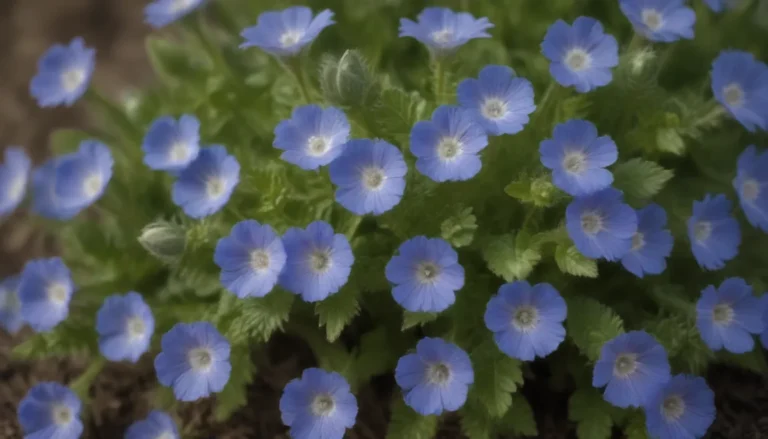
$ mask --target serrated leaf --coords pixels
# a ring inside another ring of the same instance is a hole
[[[477,402],[468,402],[461,410],[461,422],[462,432],[470,439],[492,439],[493,435],[492,427],[493,423],[483,406]]]
[[[598,269],[596,261],[588,258],[579,252],[574,245],[560,244],[556,247],[555,258],[558,267],[562,272],[576,276],[595,278],[598,276]]]
[[[676,129],[672,128],[663,128],[658,130],[656,137],[657,146],[660,151],[670,153],[679,156],[684,154],[686,149],[684,140],[678,133]]]
[[[614,187],[623,191],[626,196],[638,200],[644,200],[649,199],[662,190],[666,184],[674,175],[672,171],[663,168],[655,162],[649,161],[639,158],[634,158],[619,164],[613,169],[614,181]]]
[[[434,439],[437,432],[438,424],[438,420],[437,416],[422,416],[406,405],[402,396],[398,394],[393,404],[390,422],[387,430],[386,439]]]
[[[233,348],[230,356],[231,370],[229,379],[223,390],[216,395],[216,403],[214,411],[214,416],[217,421],[223,421],[230,417],[237,409],[243,406],[247,403],[247,387],[253,380],[253,375],[256,370],[250,356],[250,352],[247,346],[242,345]]]
[[[531,406],[523,395],[516,393],[512,395],[512,405],[503,418],[501,422],[500,429],[502,432],[512,434],[516,436],[538,436],[538,430]]]
[[[566,321],[567,334],[582,353],[591,361],[596,361],[604,344],[624,332],[622,319],[610,308],[591,298],[577,297],[568,301],[568,315]]]
[[[475,372],[475,382],[468,395],[468,399],[474,400],[481,404],[488,415],[495,418],[499,418],[503,416],[512,404],[512,395],[523,382],[522,369],[522,364],[519,360],[509,357],[502,353],[492,341],[487,340],[471,352],[470,356]]]
[[[511,182],[505,186],[504,191],[509,196],[519,200],[522,202],[532,202],[533,198],[531,192],[531,182],[527,180],[523,179]]]
[[[624,432],[626,436],[626,439],[649,439],[647,432],[645,416],[643,412],[638,411],[633,413],[629,418],[625,427],[624,428]]]
[[[525,278],[530,274],[541,259],[541,254],[537,246],[529,239],[525,235],[519,234],[516,236],[512,234],[507,234],[494,237],[487,243],[483,251],[483,256],[492,272],[501,277],[508,282]]]
[[[416,326],[420,326],[433,321],[437,319],[439,313],[431,312],[416,312],[404,311],[403,316],[403,322],[401,328],[404,331]]]
[[[463,209],[459,212],[443,221],[441,225],[441,234],[442,238],[449,242],[452,246],[458,248],[466,246],[472,243],[475,232],[478,227],[476,222],[476,218],[472,213],[472,207]]]
[[[613,422],[610,415],[611,407],[595,389],[589,388],[582,388],[573,393],[569,399],[569,405],[568,416],[570,420],[577,423],[577,437],[580,439],[607,439],[611,438]]]
[[[405,144],[408,140],[412,128],[415,123],[425,117],[425,111],[428,104],[417,91],[407,92],[399,88],[392,87],[383,90],[379,101],[373,110],[373,116],[379,125],[381,132],[391,139],[401,144]]]
[[[268,340],[275,331],[281,329],[283,325],[288,319],[295,295],[280,289],[276,289],[263,298],[249,298],[238,301],[233,316],[229,319],[229,323],[224,335],[233,343],[246,342],[252,339],[263,342]]]
[[[332,342],[337,339],[346,325],[359,313],[360,309],[357,297],[357,292],[348,284],[337,293],[332,295],[315,305],[315,312],[319,319],[320,325],[325,327],[327,340]]]

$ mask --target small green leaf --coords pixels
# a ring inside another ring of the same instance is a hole
[[[403,341],[408,341],[408,338],[398,337],[389,337],[387,330],[383,325],[363,335],[362,335],[357,356],[355,360],[356,376],[359,382],[367,382],[370,377],[385,374],[396,368],[400,353],[408,347],[403,345]]]
[[[512,395],[512,405],[502,419],[500,429],[505,433],[511,434],[515,436],[538,436],[538,430],[531,406],[523,395],[516,393]]]
[[[483,251],[483,256],[487,263],[488,267],[492,272],[501,277],[508,282],[525,278],[530,274],[541,259],[541,254],[537,246],[535,246],[533,241],[523,234],[519,234],[516,236],[511,233],[491,238]]]
[[[230,357],[231,369],[229,380],[224,388],[216,397],[216,405],[214,411],[214,416],[216,420],[223,421],[230,417],[234,411],[243,406],[247,403],[247,387],[253,380],[253,375],[256,370],[250,356],[250,351],[246,345],[233,347]]]
[[[595,278],[598,276],[598,271],[597,262],[582,255],[573,245],[559,244],[556,249],[555,258],[557,265],[562,272],[576,276]]]
[[[672,128],[663,128],[658,130],[656,138],[658,148],[660,151],[669,153],[680,156],[684,154],[686,149],[684,140],[678,133],[676,129]]]
[[[69,386],[72,391],[82,400],[89,400],[89,391],[93,382],[106,364],[104,357],[96,357],[89,365],[87,369],[78,376]]]
[[[483,405],[476,401],[466,403],[464,407],[460,410],[462,431],[470,439],[493,439],[493,433],[492,428],[493,422],[485,410]]]
[[[640,411],[636,411],[630,415],[629,419],[624,429],[625,434],[627,439],[649,439],[646,426],[646,421],[644,413]]]
[[[437,319],[439,313],[431,312],[416,312],[404,311],[403,316],[403,321],[401,329],[404,331],[416,326],[421,326]]]
[[[387,430],[386,439],[434,439],[437,432],[438,424],[438,420],[437,416],[422,416],[406,405],[401,395],[397,393],[392,408],[391,419]]]
[[[459,212],[443,221],[441,225],[441,236],[453,246],[458,248],[466,246],[472,243],[475,232],[478,227],[476,222],[476,218],[472,213],[472,207],[463,209]]]
[[[622,319],[611,309],[591,298],[577,297],[568,301],[568,314],[566,322],[567,333],[574,343],[585,356],[592,361],[596,361],[604,344],[624,332]]]
[[[337,293],[320,302],[315,305],[315,313],[319,318],[320,326],[325,326],[327,339],[331,342],[335,341],[339,336],[346,325],[359,313],[360,309],[357,297],[357,292],[348,284]]]
[[[556,115],[555,122],[557,123],[579,118],[584,118],[588,116],[591,104],[589,95],[583,94],[577,94],[577,95],[562,99],[558,104],[556,111]]]
[[[666,184],[674,175],[672,171],[663,168],[654,162],[638,158],[634,158],[627,161],[616,166],[613,171],[614,177],[614,186],[623,191],[625,195],[637,200],[644,200],[649,199],[661,191]]]
[[[612,408],[595,389],[589,388],[580,389],[573,393],[569,400],[569,406],[568,415],[570,420],[577,423],[577,437],[580,439],[606,439],[611,438],[613,422],[610,413]]]
[[[525,179],[512,181],[504,188],[504,192],[511,197],[515,198],[522,202],[532,202],[533,198],[531,192],[531,182]]]
[[[403,144],[407,143],[412,128],[415,123],[425,117],[425,112],[427,103],[418,92],[414,91],[409,93],[399,88],[392,87],[383,90],[379,101],[372,110],[373,116],[381,129],[381,133],[387,136],[398,143]]]
[[[475,372],[475,382],[470,391],[468,398],[478,401],[484,408],[485,412],[490,416],[496,418],[502,417],[512,404],[512,395],[523,382],[522,370],[520,361],[507,356],[499,351],[498,347],[488,339],[471,352],[470,356]]]
[[[282,325],[287,321],[295,296],[279,288],[262,298],[249,298],[237,301],[232,317],[223,321],[230,321],[224,335],[233,343],[244,342],[254,339],[258,341],[267,341],[276,330],[282,329]]]

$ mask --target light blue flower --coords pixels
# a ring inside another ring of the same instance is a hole
[[[18,332],[24,324],[21,314],[21,303],[18,294],[18,288],[20,280],[20,276],[11,276],[0,281],[0,326],[13,335]]]
[[[768,233],[768,152],[758,153],[754,146],[748,146],[738,159],[737,175],[733,182],[733,186],[737,192],[743,212],[751,225]]]
[[[176,425],[172,418],[167,414],[158,410],[154,410],[149,413],[147,418],[143,420],[135,422],[128,428],[125,435],[125,439],[181,439]]]
[[[435,7],[427,7],[417,17],[418,23],[404,17],[400,21],[399,37],[412,37],[424,44],[431,50],[439,54],[450,52],[465,44],[472,39],[492,37],[487,31],[495,26],[485,17],[478,19],[466,12],[455,12],[447,8]]]
[[[155,0],[144,8],[145,22],[151,26],[157,29],[164,27],[180,19],[194,10],[202,6],[205,0]]]
[[[8,147],[4,153],[4,160],[0,167],[0,217],[10,214],[18,207],[23,200],[26,193],[28,182],[30,177],[31,161],[23,149],[15,147]]]
[[[488,135],[514,134],[520,132],[529,121],[529,116],[536,108],[534,101],[534,92],[532,84],[525,78],[516,77],[514,71],[506,66],[490,65],[485,67],[480,71],[478,79],[470,78],[465,79],[458,85],[457,92],[458,101],[461,106],[472,111],[477,120],[483,125]]]
[[[310,8],[302,6],[294,6],[281,11],[268,11],[261,14],[256,25],[245,29],[240,35],[246,40],[239,47],[244,48],[256,46],[273,55],[283,57],[295,56],[315,40],[323,29],[334,24],[333,17],[334,13],[327,9],[322,11],[314,18]]]
[[[45,259],[35,259],[26,263],[22,272],[18,289],[22,317],[35,331],[50,331],[68,316],[69,310],[69,303],[74,292],[75,287],[69,270],[60,257]]]
[[[154,330],[155,322],[151,310],[139,293],[130,292],[125,295],[113,295],[106,298],[96,317],[96,330],[99,335],[99,347],[103,356],[111,361],[128,361],[136,363],[142,355],[148,350]]]
[[[715,270],[723,268],[726,262],[734,258],[738,253],[739,246],[741,242],[741,235],[738,222],[731,214],[732,204],[723,194],[714,196],[707,194],[703,201],[694,201],[693,208],[693,214],[687,221],[688,234],[694,256],[699,265],[708,270]]]
[[[690,8],[686,6],[684,0],[620,0],[620,7],[625,16],[629,19],[637,32],[652,41],[661,42],[671,42],[681,39],[694,39],[694,27],[696,20],[695,12]]]
[[[696,305],[697,317],[696,325],[706,345],[713,350],[725,349],[730,352],[739,354],[752,351],[754,347],[754,339],[752,334],[760,334],[764,328],[762,304],[759,299],[752,294],[752,287],[746,283],[744,279],[735,277],[724,280],[718,289],[711,285],[702,291],[702,295]]]
[[[239,182],[240,166],[236,158],[228,154],[226,148],[220,145],[214,145],[200,150],[198,157],[182,170],[172,188],[172,199],[174,203],[182,208],[187,215],[193,218],[202,218],[218,212],[228,201],[234,189]]]
[[[355,139],[348,142],[344,148],[344,153],[331,163],[329,167],[331,181],[337,186],[336,199],[340,204],[350,211],[358,215],[370,214],[379,215],[391,209],[399,203],[405,190],[405,176],[408,170],[402,154],[398,148],[382,140]]]
[[[634,210],[628,205],[623,202],[623,193],[613,188],[609,188],[589,195],[575,198],[568,206],[566,210],[566,229],[576,248],[584,255],[590,258],[603,258],[610,261],[615,261],[620,259],[632,249],[632,240],[637,230],[638,219]]]
[[[285,387],[279,403],[282,420],[285,425],[290,427],[290,439],[342,439],[347,429],[354,426],[358,410],[357,400],[351,392],[350,386],[342,376],[335,372],[327,372],[318,368],[308,368],[303,371],[301,378],[290,381]]]
[[[155,359],[154,364],[159,382],[164,386],[172,388],[175,396],[179,401],[194,401],[222,391],[229,379],[231,370],[230,357],[230,343],[209,322],[197,322],[193,323],[177,323],[161,339],[161,351]]]
[[[18,419],[24,434],[24,439],[79,439],[84,429],[80,416],[82,404],[74,392],[59,383],[51,382],[42,382],[30,389],[18,407]]]
[[[712,90],[715,97],[739,123],[752,133],[758,129],[764,130],[768,129],[768,65],[757,60],[750,52],[726,50],[721,52],[712,64]]]
[[[200,136],[199,137],[200,121],[192,115],[183,115],[177,120],[169,116],[157,118],[151,125],[143,141],[142,148],[145,154],[144,162],[150,169],[176,172],[182,170],[198,157]]]
[[[618,43],[614,37],[604,33],[602,23],[590,17],[578,17],[571,26],[562,20],[556,21],[548,30],[541,45],[542,52],[550,61],[550,73],[559,84],[565,86],[573,86],[579,93],[585,93],[610,83],[612,79],[612,68],[618,66]]]
[[[109,148],[102,143],[94,140],[86,140],[81,143],[77,152],[61,157],[56,166],[54,193],[56,198],[61,205],[82,210],[91,205],[101,197],[112,177],[114,161]]]
[[[95,50],[86,47],[83,38],[77,37],[72,40],[69,45],[55,44],[45,52],[38,62],[38,70],[36,76],[31,80],[30,91],[40,107],[52,107],[62,105],[71,106],[85,93],[89,85],[95,66]]]
[[[339,156],[350,135],[350,125],[343,111],[333,107],[324,109],[316,105],[306,105],[294,108],[291,119],[281,121],[275,128],[274,147],[284,151],[281,158],[306,170],[315,170],[330,163]]]
[[[666,268],[666,259],[671,253],[673,246],[673,237],[669,230],[665,228],[667,221],[667,215],[663,208],[656,204],[651,204],[637,211],[638,225],[637,231],[632,239],[632,248],[621,259],[622,265],[630,272],[641,278],[646,274],[661,274]]]
[[[674,376],[652,400],[645,408],[647,430],[653,438],[664,439],[697,439],[704,436],[716,417],[715,398],[714,392],[709,388],[704,378],[683,374]]]

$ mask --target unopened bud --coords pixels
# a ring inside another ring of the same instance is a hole
[[[329,56],[323,61],[321,75],[322,89],[326,98],[337,105],[363,107],[373,104],[379,87],[375,77],[363,56],[357,50],[347,50],[339,60]]]
[[[181,257],[184,252],[186,241],[186,232],[177,224],[165,221],[156,221],[144,227],[138,240],[147,251],[158,259],[169,264],[177,262]]]
[[[556,188],[548,178],[539,177],[531,182],[530,188],[532,201],[536,206],[543,207],[551,206],[555,200]]]

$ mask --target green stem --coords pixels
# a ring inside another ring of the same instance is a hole
[[[95,107],[109,118],[123,134],[128,140],[129,144],[141,142],[143,135],[139,128],[133,123],[122,108],[103,95],[95,88],[91,87],[85,92],[85,98],[87,102]]]
[[[639,33],[635,32],[632,37],[626,49],[626,53],[630,53],[643,47],[645,42],[645,38],[641,35]]]
[[[547,113],[551,104],[554,99],[555,92],[558,87],[557,83],[553,81],[550,83],[545,91],[543,96],[537,105],[534,113],[531,117],[530,125],[534,125],[543,114]]]
[[[185,26],[196,39],[213,62],[216,69],[227,76],[233,79],[235,83],[239,83],[229,64],[226,60],[219,45],[212,39],[207,29],[205,22],[204,13],[198,12],[195,17],[192,17],[188,20],[184,21]]]
[[[307,104],[311,103],[311,97],[308,84],[302,72],[301,64],[301,59],[298,55],[284,60],[279,58],[278,61],[288,74],[292,76],[297,85],[303,100]]]
[[[444,98],[446,93],[445,91],[447,79],[445,61],[443,57],[439,56],[434,56],[433,60],[434,80],[434,88],[435,100],[438,105],[446,103]]]

